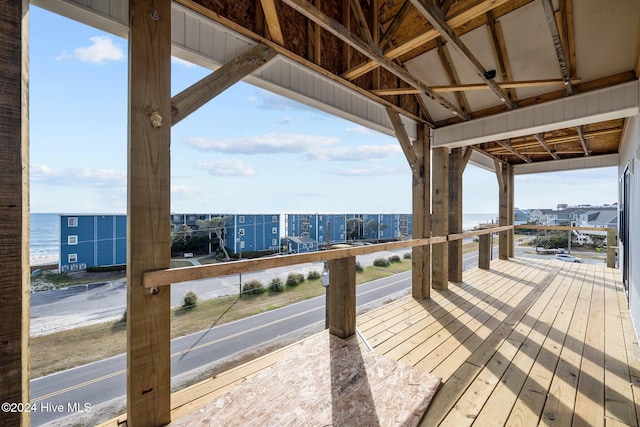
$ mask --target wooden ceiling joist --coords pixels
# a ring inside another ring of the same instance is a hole
[[[435,4],[428,0],[411,0],[412,4],[451,45],[464,58],[469,62],[474,70],[481,80],[485,82],[502,102],[506,104],[508,108],[513,109],[517,108],[517,104],[512,100],[508,96],[492,78],[488,76],[487,71],[470,50],[455,33],[452,28],[448,25],[442,12]]]
[[[497,60],[502,82],[507,82],[513,80],[513,76],[511,71],[510,62],[508,58],[505,41],[500,23],[496,21],[493,10],[486,13],[487,15],[488,26],[491,38],[492,46],[496,55]],[[507,90],[507,94],[511,100],[517,101],[517,96],[516,91],[509,88]],[[501,83],[497,83],[504,89],[505,88]]]
[[[514,81],[497,82],[498,85],[504,89],[508,89],[528,87],[559,86],[564,86],[564,79],[543,79],[542,80]],[[484,84],[456,84],[458,85],[436,86],[430,86],[433,91],[438,93],[464,91],[489,90],[488,86]],[[420,93],[417,89],[411,88],[388,88],[386,89],[377,89],[370,91],[378,95],[389,95],[412,94]],[[574,83],[580,82],[579,77],[571,80]]]
[[[278,16],[275,5],[274,0],[260,0],[267,24],[268,29],[272,40],[282,46],[284,46],[284,40]]]
[[[286,4],[307,18],[319,24],[322,28],[335,36],[370,59],[377,62],[385,69],[431,98],[464,120],[470,118],[461,109],[454,105],[445,98],[431,90],[431,88],[400,66],[383,55],[375,51],[365,42],[339,23],[311,5],[305,0],[281,0]]]
[[[446,21],[451,28],[455,28],[464,24],[506,3],[511,0],[474,0],[469,7],[461,11]],[[436,29],[430,29],[410,39],[395,47],[384,52],[384,56],[390,59],[394,59],[411,51],[435,39],[440,35]],[[341,77],[352,80],[363,75],[379,66],[375,61],[370,61],[361,64],[344,73]]]
[[[518,157],[527,163],[531,163],[532,161],[530,157],[526,155],[525,155],[516,149],[512,147],[509,141],[496,141],[497,144],[501,146],[514,155]]]
[[[379,43],[379,49],[385,49],[391,39],[396,33],[409,13],[412,9],[412,6],[409,0],[405,0],[399,11],[395,16],[391,23],[384,33]]]
[[[578,134],[579,140],[583,150],[585,157],[587,157],[590,155],[589,152],[584,135],[583,128],[582,126],[578,126],[576,129]]]
[[[262,44],[258,44],[232,60],[201,80],[171,98],[172,109],[172,119],[171,124],[174,125],[201,107],[240,80],[251,74],[277,56],[277,52],[268,46]]]
[[[554,152],[552,151],[548,145],[545,140],[544,135],[540,134],[534,134],[533,136],[539,143],[548,153],[548,154],[552,156],[554,160],[559,160],[559,156]]]
[[[372,33],[370,29],[365,15],[360,4],[359,0],[350,0],[350,5],[356,19],[361,35],[366,42],[373,45],[373,38]]]
[[[559,65],[565,84],[565,91],[567,95],[573,95],[573,89],[570,78],[570,72],[567,61],[567,55],[563,46],[560,34],[555,16],[555,12],[553,7],[552,0],[542,0],[542,5],[543,3],[546,18],[554,45]]]
[[[437,39],[438,47],[438,54],[441,63],[444,69],[448,79],[451,85],[459,85],[460,81],[454,65],[447,47],[440,38]],[[456,91],[454,94],[459,105],[465,112],[470,113],[471,111],[466,97],[463,91]]]

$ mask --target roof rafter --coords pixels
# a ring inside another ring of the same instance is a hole
[[[493,11],[488,11],[487,16],[488,26],[491,38],[492,46],[496,55],[500,73],[503,82],[511,81],[513,78],[504,39],[500,23],[496,21]],[[507,93],[510,99],[517,101],[517,95],[515,91],[507,88]]]
[[[496,141],[497,144],[501,146],[527,163],[531,163],[532,161],[530,157],[525,155],[516,149],[511,145],[509,140],[505,141]]]
[[[215,71],[181,92],[172,97],[171,101],[172,109],[172,126],[188,116],[234,84],[251,74],[277,56],[277,52],[269,46],[259,43],[237,57],[225,64]]]
[[[440,38],[437,39],[438,49],[438,55],[449,81],[453,85],[459,85],[460,81],[454,65],[447,47]],[[471,111],[466,96],[463,91],[456,91],[454,93],[459,105],[465,112],[470,113]]]
[[[534,134],[533,136],[542,146],[555,160],[559,160],[559,156],[554,152],[550,149],[546,142],[543,134]]]
[[[543,80],[515,81],[498,82],[497,84],[504,89],[518,88],[523,87],[534,87],[560,85],[564,84],[564,79],[545,79]],[[484,84],[455,84],[457,85],[439,86],[431,86],[432,91],[440,93],[447,92],[482,90],[489,90],[488,86]],[[418,89],[410,88],[390,88],[386,89],[380,89],[372,90],[372,92],[378,95],[389,95],[412,94],[419,93]],[[581,80],[577,78],[571,81],[576,83]]]
[[[451,28],[455,28],[464,24],[471,20],[488,12],[510,1],[511,0],[476,0],[466,9],[457,14],[446,21]],[[430,29],[403,43],[383,53],[388,59],[394,59],[413,50],[414,49],[426,43],[435,39],[440,35],[436,29]],[[380,66],[374,61],[369,61],[361,64],[343,73],[342,77],[352,80]]]
[[[384,49],[400,27],[404,20],[412,9],[411,3],[407,0],[405,1],[398,12],[395,16],[392,22],[384,33],[379,43],[380,49]]]
[[[513,109],[517,108],[517,104],[512,100],[508,96],[497,84],[493,79],[487,77],[487,71],[478,60],[447,23],[441,10],[433,3],[429,0],[410,0],[414,6],[449,43],[468,61],[481,80],[485,82],[502,102],[506,104],[508,108]]]
[[[351,32],[341,24],[318,10],[305,0],[281,0],[285,3],[309,19],[321,25],[321,27],[335,36],[372,60],[379,62],[379,64],[390,72],[421,91],[434,100],[450,110],[455,114],[465,120],[469,119],[468,115],[450,102],[445,98],[431,90],[431,88],[407,71],[401,66],[395,63],[380,53],[375,51],[361,39]]]
[[[275,5],[274,0],[260,0],[267,24],[268,29],[272,40],[280,45],[284,46],[284,40],[277,12]]]
[[[587,147],[586,140],[584,135],[583,128],[582,126],[580,126],[576,127],[580,143],[584,152],[585,157],[587,157],[590,155],[589,151]]]
[[[360,33],[363,37],[366,42],[370,44],[374,44],[372,33],[369,27],[365,16],[361,6],[359,0],[350,0],[351,9],[354,13],[357,22],[360,30]]]
[[[542,0],[547,21],[558,60],[559,65],[565,84],[565,91],[567,95],[573,95],[573,88],[570,79],[570,71],[566,60],[567,56],[564,49],[555,16],[555,12],[553,7],[552,0]]]

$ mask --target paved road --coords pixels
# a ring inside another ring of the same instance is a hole
[[[173,340],[171,347],[171,368],[173,378],[201,368],[243,351],[259,346],[303,328],[315,327],[320,331],[324,322],[325,311],[324,304],[326,298],[322,296],[244,319]],[[36,426],[51,422],[84,408],[86,403],[94,408],[103,403],[122,398],[125,394],[125,374],[126,360],[124,355],[115,357],[37,379],[31,381],[31,397],[38,411],[32,414],[32,424]],[[386,300],[393,294],[408,293],[411,285],[410,271],[357,286],[357,304],[360,309],[365,305]],[[477,266],[478,253],[464,255],[464,270]],[[523,250],[517,247],[515,256],[522,256]],[[494,259],[498,254],[494,250]]]

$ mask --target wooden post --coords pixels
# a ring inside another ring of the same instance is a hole
[[[430,142],[427,125],[418,125],[417,132],[418,137],[414,146],[416,153],[416,170],[412,176],[412,223],[412,238],[429,238],[431,233],[430,214]],[[412,296],[417,299],[426,299],[430,297],[431,264],[431,246],[417,246],[412,248]]]
[[[508,189],[508,201],[509,205],[508,210],[508,219],[509,217],[508,225],[513,225],[515,221],[514,187],[514,169],[511,164],[508,169],[509,170],[508,177],[509,188]],[[514,229],[508,231],[508,255],[511,259],[515,256]]]
[[[143,286],[143,272],[170,267],[170,240],[169,231],[170,205],[170,149],[171,112],[170,73],[171,39],[171,0],[166,0],[129,1],[129,102],[127,252],[127,423],[129,427],[165,425],[170,422],[170,286],[147,290]]]
[[[30,279],[29,238],[29,163],[28,80],[29,76],[28,47],[28,22],[29,0],[13,0],[0,2],[0,83],[2,93],[0,97],[0,269],[0,297],[2,317],[0,324],[0,403],[28,404],[29,400],[29,311]],[[27,411],[7,411],[0,411],[0,426],[28,426],[31,421]]]
[[[607,267],[615,268],[616,266],[617,239],[615,231],[615,228],[611,227],[607,229]]]
[[[491,251],[492,250],[491,243],[491,234],[485,234],[479,236],[479,258],[478,267],[481,269],[490,269]]]
[[[348,257],[329,261],[329,285],[328,289],[329,317],[329,332],[332,334],[341,338],[347,338],[355,334],[356,322],[356,260],[355,256]]]
[[[509,199],[510,176],[511,166],[503,162],[500,169],[496,162],[496,174],[498,174],[499,188],[499,226],[504,226],[509,225],[509,208],[510,206]],[[503,231],[499,233],[499,259],[509,259],[509,231]]]
[[[448,148],[437,148],[433,150],[433,183],[432,188],[433,210],[432,219],[433,235],[438,236],[444,236],[448,235],[449,231],[448,219],[449,215],[449,185],[448,181],[449,175],[448,169],[449,159]],[[448,289],[448,245],[446,242],[434,244],[432,250],[432,285],[434,289]]]
[[[463,166],[462,168],[463,154],[462,148],[454,148],[449,155],[449,204],[448,229],[450,234],[462,233],[463,229],[462,182]],[[462,262],[463,256],[463,240],[455,240],[448,243],[448,280],[457,283],[462,282],[462,272],[463,266]]]

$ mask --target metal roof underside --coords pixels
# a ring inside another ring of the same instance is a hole
[[[471,163],[493,170],[495,160],[514,165],[515,174],[617,165],[617,154],[627,118],[638,113],[640,90],[638,86],[640,1],[634,0],[199,0],[175,0],[172,5],[173,55],[214,70],[261,42],[278,49],[278,57],[244,80],[250,83],[390,135],[396,134],[386,111],[390,107],[399,113],[410,140],[417,138],[416,123],[427,123],[433,130],[433,147],[472,147]],[[122,37],[127,37],[127,0],[35,0],[31,3]]]

